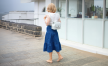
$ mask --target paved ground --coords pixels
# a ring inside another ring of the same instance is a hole
[[[52,63],[47,63],[46,61],[49,57],[48,53],[47,52],[43,52],[44,37],[40,37],[36,38],[32,36],[30,36],[23,34],[7,30],[0,28],[0,66],[108,66],[108,57],[106,56],[105,56],[94,54],[87,52],[82,51],[69,47],[63,46],[62,44],[62,49],[61,53],[64,58],[64,59],[59,62],[56,61],[58,57],[55,51],[53,53],[53,63],[51,64]]]

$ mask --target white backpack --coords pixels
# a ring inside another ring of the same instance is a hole
[[[60,29],[61,27],[61,22],[53,22],[51,28],[54,30]]]

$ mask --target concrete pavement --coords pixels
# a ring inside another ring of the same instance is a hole
[[[53,63],[48,63],[45,61],[49,59],[49,54],[47,52],[43,52],[44,36],[44,35],[41,37],[35,37],[23,34],[17,32],[9,31],[11,30],[6,30],[2,28],[0,28],[0,66],[108,66],[108,56],[105,56],[91,53],[75,49],[70,47],[64,46],[62,44],[62,49],[61,53],[60,51],[61,55],[65,58],[59,62],[55,61],[58,59],[58,56],[54,50],[53,52]]]

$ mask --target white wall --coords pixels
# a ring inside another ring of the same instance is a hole
[[[39,13],[42,12],[42,11],[45,6],[45,0],[39,0]]]
[[[102,19],[98,19],[94,20],[90,19],[92,20],[87,19],[85,20],[84,21],[84,44],[88,44],[89,45],[98,47],[102,47]]]
[[[34,4],[34,18],[40,18],[38,20],[34,21],[35,25],[38,25],[42,27],[42,31],[45,32],[46,32],[46,27],[43,17],[44,17],[46,13],[41,11],[44,10],[42,9],[46,6],[45,1],[46,0],[37,0],[39,1],[35,1]]]
[[[73,19],[69,18],[67,21],[67,38],[66,36],[67,40],[69,40],[77,42],[82,43],[82,24],[81,26],[82,22],[82,19]]]
[[[47,27],[45,23],[43,17],[44,19],[45,13],[39,13],[39,26],[43,27],[42,28],[42,31],[45,32],[46,32],[46,27]]]
[[[104,38],[104,48],[107,48],[108,50],[108,20],[106,20],[105,23],[105,31],[104,35],[105,33]]]

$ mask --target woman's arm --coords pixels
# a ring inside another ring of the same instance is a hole
[[[61,22],[60,18],[59,17],[58,21]]]
[[[47,14],[44,18],[45,24],[48,26],[50,22],[50,18]],[[47,21],[46,19],[47,17]]]

